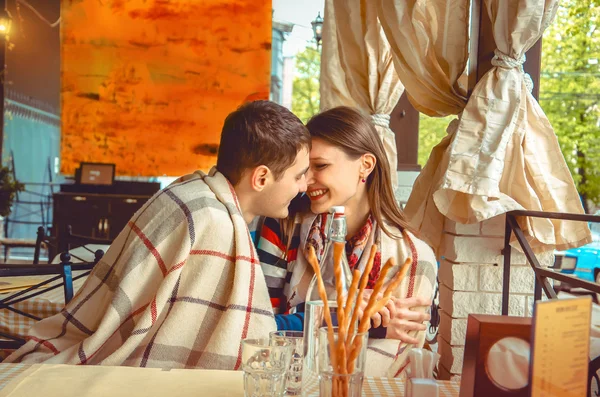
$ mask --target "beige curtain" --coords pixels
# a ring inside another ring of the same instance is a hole
[[[461,113],[467,102],[466,86],[462,84],[469,53],[468,43],[469,23],[469,0],[418,0],[376,0],[379,18],[391,47],[395,69],[404,83],[412,104],[420,111],[431,116],[443,116]],[[431,181],[440,181],[444,169],[440,168],[453,136],[450,133],[434,148],[426,165],[416,181],[405,211],[411,221],[433,247],[438,248],[444,220],[442,215],[433,202],[432,197],[436,187]],[[449,128],[453,131],[456,120]]]
[[[523,73],[522,65],[525,60],[525,52],[537,42],[556,13],[557,0],[485,0],[486,9],[492,21],[494,38],[497,44],[492,68],[476,86],[458,122],[451,123],[449,134],[436,149],[415,188],[406,208],[406,212],[425,238],[435,247],[439,246],[443,216],[461,223],[479,222],[515,209],[579,213],[583,212],[579,197],[558,145],[557,139],[545,115],[531,94],[531,79]],[[521,221],[533,249],[538,252],[554,248],[563,249],[584,244],[592,239],[585,223],[567,222],[529,218]],[[414,94],[414,100],[421,101],[419,94]]]
[[[390,164],[393,188],[397,188],[397,153],[395,136],[389,127],[390,114],[396,105],[404,89],[394,69],[389,46],[386,40],[377,17],[377,10],[373,0],[326,0],[323,33],[323,42],[320,84],[321,110],[326,110],[333,107],[343,105],[359,108],[371,115],[372,120],[381,138]]]
[[[468,42],[469,0],[373,0],[378,9],[378,15],[392,51],[395,68],[406,89],[412,104],[422,113],[432,116],[444,116],[461,112],[466,103],[466,87],[460,85],[459,80],[465,69],[468,58]]]

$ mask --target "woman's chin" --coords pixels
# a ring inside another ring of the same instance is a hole
[[[318,200],[312,201],[310,204],[310,209],[313,213],[318,214],[329,211],[329,209],[335,205],[335,204],[332,203],[330,198],[325,195],[325,197],[323,197]]]
[[[311,202],[311,212],[315,213],[313,214],[318,214],[322,213],[327,212],[330,206],[327,205],[329,204],[325,202],[323,203],[317,203],[313,202],[312,204]]]

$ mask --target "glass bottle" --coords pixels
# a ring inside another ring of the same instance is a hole
[[[303,391],[308,389],[305,385],[318,383],[318,342],[319,328],[327,325],[324,318],[324,303],[319,294],[316,275],[314,275],[308,288],[305,303],[304,332],[304,356],[302,381]],[[343,206],[331,207],[328,214],[325,231],[326,235],[325,249],[319,265],[328,299],[328,303],[331,314],[333,326],[337,326],[337,294],[333,258],[334,242],[345,244],[347,229]],[[341,259],[341,282],[343,294],[347,296],[352,279],[352,275],[345,252],[345,247]]]

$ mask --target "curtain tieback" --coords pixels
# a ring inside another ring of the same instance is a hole
[[[371,117],[372,122],[375,126],[379,126],[383,128],[390,128],[390,115],[386,114],[372,114]]]
[[[533,88],[533,81],[528,73],[524,73],[523,65],[526,61],[526,57],[524,53],[519,59],[511,57],[503,53],[496,48],[494,51],[494,56],[491,62],[493,66],[508,69],[516,68],[522,72],[524,76],[524,81],[527,88],[530,93],[532,92]]]

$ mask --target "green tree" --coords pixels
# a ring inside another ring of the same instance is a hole
[[[458,116],[436,117],[430,117],[420,113],[419,126],[418,159],[418,164],[423,167],[427,162],[432,150],[446,135],[446,130],[451,121]]]
[[[558,10],[556,19],[543,36],[542,67],[540,86],[540,104],[547,115],[557,135],[562,152],[584,202],[590,201],[600,205],[600,69],[598,63],[600,59],[600,34],[597,30],[600,14],[600,0],[563,0]]]
[[[320,66],[320,51],[313,45],[307,47],[301,52],[296,55],[295,72],[295,76],[293,81],[292,104],[292,112],[298,116],[303,122],[307,122],[311,117],[319,112],[320,102],[319,86]]]

